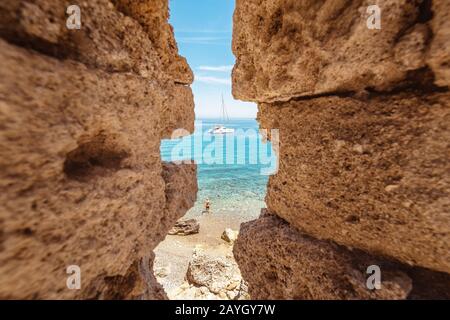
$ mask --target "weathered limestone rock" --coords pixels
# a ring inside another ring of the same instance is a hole
[[[450,273],[450,220],[449,209],[450,164],[449,160],[450,149],[449,106],[450,96],[447,92],[421,96],[403,93],[397,95],[375,96],[362,100],[340,97],[327,97],[274,105],[262,104],[260,108],[260,121],[263,128],[280,128],[280,164],[278,174],[271,177],[266,199],[269,210],[275,213],[303,232],[320,239],[331,239],[339,243],[392,257],[411,265],[418,265]]]
[[[178,221],[175,225],[169,232],[170,235],[178,235],[185,236],[194,234],[199,233],[200,227],[200,225],[198,221],[194,219],[189,219],[191,220],[182,221]]]
[[[450,32],[450,2],[443,0],[432,0],[432,6],[433,18],[431,21],[431,28],[433,33],[433,37],[430,50],[428,56],[427,62],[432,69],[435,75],[437,85],[442,86],[450,86],[450,56],[449,52]]]
[[[168,75],[170,75],[177,83],[190,84],[193,82],[193,73],[188,64],[185,58],[178,55],[178,49],[175,40],[172,26],[166,23],[169,17],[168,0],[147,0],[143,1],[127,0],[112,0],[123,13],[130,16],[140,23],[152,42]]]
[[[112,73],[134,73],[148,80],[149,89],[157,82],[165,92],[159,96],[164,100],[161,115],[161,125],[164,138],[169,138],[175,129],[182,128],[190,132],[194,131],[194,117],[193,98],[191,88],[184,86],[191,83],[193,79],[192,73],[184,58],[178,55],[173,36],[172,28],[167,22],[168,15],[167,0],[149,1],[139,1],[142,11],[139,16],[139,6],[125,0],[113,0],[119,10],[108,0],[98,0],[86,1],[80,4],[82,26],[80,30],[70,30],[66,28],[66,9],[72,2],[64,0],[21,0],[19,1],[8,1],[0,3],[0,36],[12,43],[29,48],[59,59],[68,59],[81,62],[88,68],[99,69]],[[186,112],[179,112],[171,106],[186,104]],[[149,19],[145,24],[141,20]]]
[[[227,242],[231,244],[237,239],[239,232],[237,231],[235,231],[229,228],[226,228],[222,234],[220,238]]]
[[[448,91],[450,51],[449,1],[437,0],[429,1],[383,0],[375,2],[381,9],[381,30],[367,29],[367,7],[375,3],[364,0],[345,1],[323,0],[274,1],[238,0],[234,20],[233,49],[237,59],[233,74],[233,92],[236,98],[259,102],[259,120],[263,129],[280,129],[280,145],[276,148],[280,163],[278,173],[270,178],[267,199],[268,209],[275,217],[263,217],[242,227],[234,249],[234,254],[253,298],[347,299],[360,298],[446,298],[450,289],[450,196],[450,150],[449,139],[450,97]],[[389,288],[376,293],[366,291],[362,285],[362,265],[375,260],[385,265],[387,275],[401,273],[410,279],[410,286],[405,286],[406,281],[382,280]],[[354,251],[367,258],[357,260]],[[333,268],[338,270],[337,275],[330,274]]]
[[[32,1],[2,1],[0,8],[0,122],[0,298],[64,299],[69,298],[116,299],[165,298],[165,294],[157,283],[152,270],[153,250],[174,224],[194,203],[197,189],[195,165],[177,166],[160,162],[160,139],[169,137],[175,127],[193,131],[193,101],[190,87],[177,84],[183,76],[169,72],[161,60],[176,59],[176,47],[166,53],[161,45],[156,46],[157,33],[149,35],[141,23],[130,16],[126,16],[107,0],[86,1],[81,4],[82,26],[81,30],[68,30],[65,26],[68,1],[36,0]],[[81,270],[81,290],[69,290],[66,285],[66,267],[77,264]],[[162,28],[160,43],[174,42],[167,21],[161,18],[154,28]],[[167,12],[158,12],[155,8],[154,15],[167,18]],[[160,1],[159,10],[167,10],[166,1]]]
[[[197,286],[203,286],[208,288],[212,293],[217,294],[223,293],[226,294],[226,291],[231,291],[236,290],[236,295],[237,295],[241,281],[241,276],[238,267],[234,261],[225,257],[220,257],[210,256],[201,252],[195,252],[192,259],[189,264],[186,276],[188,282]]]
[[[330,241],[318,240],[300,232],[276,216],[266,214],[255,220],[242,225],[241,234],[234,246],[234,250],[243,278],[249,282],[249,292],[252,298],[257,299],[413,299],[449,299],[450,275],[421,268],[412,268],[391,260],[368,254],[362,251],[339,246]],[[367,268],[373,265],[379,266],[381,271],[381,290],[369,290],[367,286]]]
[[[258,102],[286,101],[294,97],[307,96],[337,92],[359,91],[368,88],[378,91],[389,90],[393,85],[407,80],[411,72],[427,67],[427,59],[437,74],[436,83],[443,86],[448,85],[448,61],[450,54],[448,7],[448,1],[442,0],[427,1],[393,0],[385,0],[375,1],[382,11],[381,30],[367,28],[367,8],[375,2],[368,0],[279,0],[271,1],[249,0],[237,0],[234,18],[233,50],[238,60],[233,73],[233,92],[236,98]],[[434,12],[436,16],[429,24]],[[432,32],[437,34],[432,40]]]

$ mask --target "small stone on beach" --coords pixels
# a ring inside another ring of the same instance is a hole
[[[178,221],[173,228],[169,231],[169,235],[178,235],[185,236],[199,233],[200,225],[198,221],[194,219],[189,219],[191,220],[182,221]]]

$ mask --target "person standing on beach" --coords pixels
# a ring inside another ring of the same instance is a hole
[[[206,213],[210,213],[210,206],[211,206],[209,198],[207,198],[205,202],[205,211]]]

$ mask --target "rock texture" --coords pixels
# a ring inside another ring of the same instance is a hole
[[[290,100],[295,97],[369,89],[379,91],[390,90],[392,86],[409,79],[410,73],[430,66],[437,74],[437,83],[442,86],[448,85],[448,3],[444,0],[414,0],[381,0],[376,2],[382,11],[381,30],[367,29],[367,8],[375,3],[368,0],[318,0],[278,0],[274,1],[238,0],[234,20],[233,49],[237,58],[237,62],[233,73],[233,91],[236,98],[258,102],[270,102]],[[432,19],[434,12],[437,16]]]
[[[229,228],[226,228],[222,234],[220,238],[227,242],[231,244],[233,244],[237,238],[238,236],[238,231],[235,231]]]
[[[189,264],[186,276],[187,281],[192,285],[199,288],[199,294],[216,299],[231,300],[246,299],[248,298],[247,287],[245,283],[242,279],[240,271],[236,263],[232,258],[232,256],[227,257],[217,256],[211,256],[202,252],[201,250],[196,250],[193,255],[192,259]]]
[[[244,279],[249,282],[249,292],[252,297],[264,297],[268,299],[405,299],[412,289],[412,282],[408,275],[398,269],[398,265],[366,254],[358,250],[352,251],[331,242],[317,240],[298,231],[276,216],[264,216],[257,220],[243,224],[241,228],[242,233],[235,245],[236,258],[239,263]],[[367,274],[367,267],[373,265],[379,265],[383,271],[382,284],[382,290],[367,290],[366,284]]]
[[[450,4],[448,1],[440,0],[434,0],[432,3],[432,10],[433,18],[430,24],[433,34],[433,38],[427,59],[428,64],[432,68],[436,78],[435,83],[441,86],[449,86],[450,82],[450,59],[448,43],[450,36]]]
[[[153,249],[162,240],[173,225],[194,203],[197,189],[195,165],[178,165],[161,163],[159,146],[161,139],[170,137],[174,129],[183,128],[192,132],[194,115],[191,89],[187,85],[192,81],[192,73],[184,59],[178,56],[171,28],[168,23],[167,1],[140,1],[138,6],[126,1],[95,0],[81,3],[81,30],[67,30],[66,23],[68,1],[50,0],[0,2],[0,122],[0,292],[0,298],[64,299],[68,298],[121,299],[164,298],[165,294],[156,282],[152,272]],[[77,264],[81,269],[81,290],[69,290],[66,286],[66,267]]]
[[[199,233],[200,227],[200,225],[198,221],[194,219],[189,219],[191,220],[179,221],[175,224],[175,225],[169,232],[170,235],[178,235],[185,236]]]
[[[276,149],[280,160],[278,173],[270,178],[267,197],[268,211],[276,217],[263,217],[242,227],[235,248],[235,255],[253,298],[330,299],[412,298],[446,297],[449,291],[450,253],[450,144],[450,95],[448,91],[448,62],[450,58],[450,43],[448,19],[449,9],[447,2],[439,0],[427,1],[381,0],[377,2],[381,10],[381,30],[367,29],[367,7],[373,3],[364,0],[344,1],[325,0],[269,1],[238,0],[235,14],[233,48],[237,61],[233,74],[233,91],[236,98],[258,102],[260,126],[265,129],[279,129],[280,144]],[[386,274],[385,288],[376,292],[369,291],[361,281],[368,264],[376,260],[382,265],[382,274]],[[389,276],[402,273],[400,282]],[[367,258],[357,261],[354,252]]]
[[[299,231],[277,216],[264,212],[259,219],[243,224],[241,228],[242,235],[238,238],[234,248],[235,256],[239,264],[243,279],[249,282],[249,293],[252,297],[268,299],[330,299],[335,300],[352,299],[450,299],[450,276],[446,273],[438,272],[427,269],[407,266],[394,260],[368,253],[358,249],[341,246],[332,241],[319,240]],[[367,290],[367,280],[369,276],[368,267],[375,265],[381,268],[381,290]]]
[[[394,257],[410,265],[418,265],[446,272],[450,271],[450,219],[449,210],[450,162],[449,93],[418,95],[403,92],[395,95],[369,97],[363,100],[347,97],[326,97],[302,101],[293,101],[278,105],[261,105],[260,121],[263,128],[280,128],[280,160],[279,173],[271,179],[266,201],[269,208],[297,228],[317,238],[333,239],[339,243]]]

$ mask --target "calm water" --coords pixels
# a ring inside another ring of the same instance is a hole
[[[190,159],[195,161],[198,165],[198,183],[199,189],[197,205],[186,215],[194,217],[201,214],[204,200],[209,197],[213,212],[217,214],[230,214],[246,216],[257,216],[261,208],[265,207],[264,200],[269,174],[275,166],[276,160],[270,144],[263,143],[258,131],[258,123],[254,120],[231,120],[225,125],[236,130],[234,134],[220,135],[212,135],[207,132],[216,124],[222,121],[210,119],[206,120],[196,120],[195,134],[181,139],[169,140],[163,140],[161,147],[161,153],[163,161],[178,161]]]

